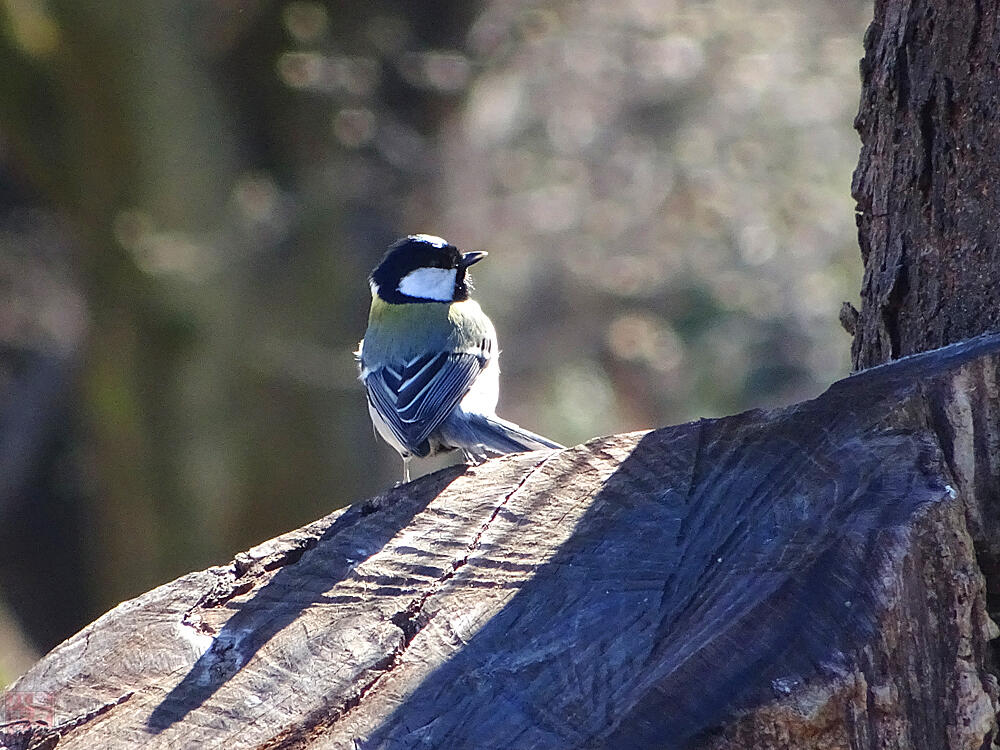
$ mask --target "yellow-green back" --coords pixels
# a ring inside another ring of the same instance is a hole
[[[372,302],[368,326],[363,343],[362,357],[365,367],[375,367],[390,361],[407,361],[416,355],[430,351],[477,351],[483,340],[493,341],[496,337],[493,325],[474,300],[448,303],[436,302],[401,304],[390,304],[375,295]]]

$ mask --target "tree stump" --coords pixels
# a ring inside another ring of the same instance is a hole
[[[989,640],[994,636],[973,540],[996,523],[1000,458],[1000,336],[991,336],[900,360],[839,381],[817,399],[790,407],[600,439],[567,451],[513,455],[473,468],[452,468],[390,491],[240,554],[231,564],[184,576],[114,609],[47,655],[6,693],[2,739],[7,748],[451,748],[891,748],[927,750],[988,747],[996,733],[997,683],[987,669]]]

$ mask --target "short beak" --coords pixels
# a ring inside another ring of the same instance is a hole
[[[470,252],[463,253],[462,257],[459,263],[459,268],[466,268],[484,258],[489,254],[485,251],[472,251]]]

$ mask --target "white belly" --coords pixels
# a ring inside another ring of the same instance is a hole
[[[493,357],[488,361],[487,365],[473,383],[470,389],[460,402],[459,406],[464,412],[491,416],[495,415],[499,394],[499,372],[498,357]]]

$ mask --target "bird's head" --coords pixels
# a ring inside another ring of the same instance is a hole
[[[461,301],[467,299],[472,287],[467,272],[467,268],[487,255],[484,251],[463,252],[443,239],[431,235],[417,234],[405,237],[392,244],[387,253],[370,278],[372,293],[387,302],[394,304]]]

